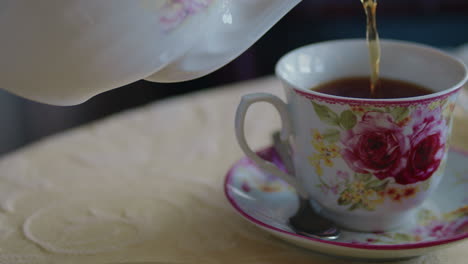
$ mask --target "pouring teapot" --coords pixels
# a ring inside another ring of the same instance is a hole
[[[228,63],[243,52],[265,33],[268,29],[297,4],[300,0],[120,0],[105,1],[85,0],[43,0],[39,1],[19,0],[0,0],[0,87],[17,95],[40,102],[57,105],[72,105],[81,103],[102,92],[142,79],[158,82],[176,82],[194,79],[206,75]]]

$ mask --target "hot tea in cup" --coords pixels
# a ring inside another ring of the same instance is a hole
[[[301,196],[311,198],[319,208],[320,213],[342,227],[362,231],[380,231],[393,229],[405,223],[415,208],[422,204],[437,186],[443,176],[449,145],[448,141],[452,125],[452,112],[459,91],[467,80],[467,68],[462,62],[442,52],[427,46],[397,41],[381,41],[380,82],[379,92],[372,97],[369,88],[369,78],[355,78],[361,76],[368,76],[370,69],[366,40],[339,40],[305,46],[287,54],[277,63],[276,74],[284,84],[287,103],[270,94],[251,94],[243,97],[236,113],[236,136],[243,151],[265,171],[281,178],[292,185]],[[282,139],[290,141],[295,175],[290,175],[258,157],[247,145],[243,129],[243,123],[247,109],[252,104],[260,101],[271,103],[279,111],[282,121]]]
[[[370,77],[348,77],[324,83],[316,87],[312,87],[311,90],[322,93],[339,96],[358,98],[374,98],[378,99],[393,98],[402,98],[426,95],[432,93],[432,91],[422,86],[412,83],[403,81],[384,78],[380,78],[379,81],[378,89],[372,92],[368,86]]]

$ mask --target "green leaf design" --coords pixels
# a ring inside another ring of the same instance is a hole
[[[377,179],[375,179],[370,181],[364,186],[368,189],[372,189],[376,191],[380,191],[384,190],[387,186],[388,185],[388,181],[383,182]]]
[[[330,125],[339,126],[339,120],[340,122],[338,115],[326,106],[317,104],[318,103],[312,102],[311,102],[313,106],[316,113],[320,119],[322,121]]]
[[[405,107],[396,107],[392,109],[390,113],[396,122],[400,122],[401,121],[408,116],[410,112],[409,108]]]
[[[361,202],[353,204],[350,208],[347,209],[350,211],[352,211],[357,209],[361,207],[363,207],[362,203]]]
[[[344,205],[348,205],[352,202],[351,201],[347,200],[345,200],[340,197],[338,200],[338,204],[343,206]]]
[[[347,111],[343,111],[340,116],[340,123],[342,127],[348,130],[353,128],[356,124],[357,122],[357,118],[355,114],[350,110],[345,110]]]
[[[413,239],[410,235],[402,233],[396,233],[393,238],[394,238],[394,240],[401,242],[408,242],[413,241]]]
[[[348,188],[347,188],[341,192],[340,195],[340,196],[337,201],[339,205],[347,205],[351,204],[351,201],[350,200],[346,200],[342,198],[343,194],[343,193],[348,192],[349,192]]]
[[[362,207],[367,210],[370,211],[374,211],[375,210],[373,207],[372,209],[370,205],[362,204]]]
[[[431,181],[430,178],[426,180],[420,184],[420,185],[422,189],[422,190],[427,191],[429,189]],[[440,168],[440,165],[439,166]]]
[[[332,144],[338,142],[340,138],[340,131],[336,129],[327,129],[322,135],[324,139],[325,140],[329,143]]]
[[[388,181],[386,181],[381,184],[375,187],[373,187],[373,190],[378,192],[381,191],[385,190],[388,184]]]
[[[367,181],[371,180],[372,176],[371,174],[365,174],[363,178],[363,180],[367,182]]]
[[[377,112],[384,113],[389,112],[385,109],[377,108],[371,107],[373,108],[368,108],[368,111]]]
[[[432,221],[438,219],[437,215],[433,212],[427,209],[423,209],[419,211],[417,215],[417,223],[423,226],[429,225]]]
[[[366,182],[370,180],[372,176],[371,174],[355,173],[355,178],[362,181]]]
[[[389,233],[378,233],[377,235],[381,237],[392,238],[391,234]]]

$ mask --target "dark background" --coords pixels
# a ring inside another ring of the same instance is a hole
[[[223,68],[205,77],[193,81],[170,84],[162,84],[140,81],[99,95],[80,105],[69,107],[58,107],[41,104],[22,99],[0,90],[0,154],[4,154],[17,148],[51,134],[95,120],[120,111],[169,97],[203,89],[212,89],[216,86],[273,74],[274,66],[279,57],[288,51],[303,45],[326,40],[344,38],[361,38],[365,36],[365,17],[359,0],[305,0],[286,16],[253,46],[238,58]],[[378,17],[378,25],[381,38],[408,40],[427,44],[442,48],[450,49],[468,42],[468,0],[379,0]]]

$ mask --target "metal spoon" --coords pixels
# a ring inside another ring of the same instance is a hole
[[[298,234],[314,238],[332,240],[337,239],[340,235],[340,231],[334,223],[318,214],[312,207],[308,199],[298,195],[299,201],[299,208],[295,215],[289,218],[289,226]],[[279,132],[275,132],[272,136],[275,148],[289,173],[293,175],[295,174],[294,168],[288,143],[282,141]]]

